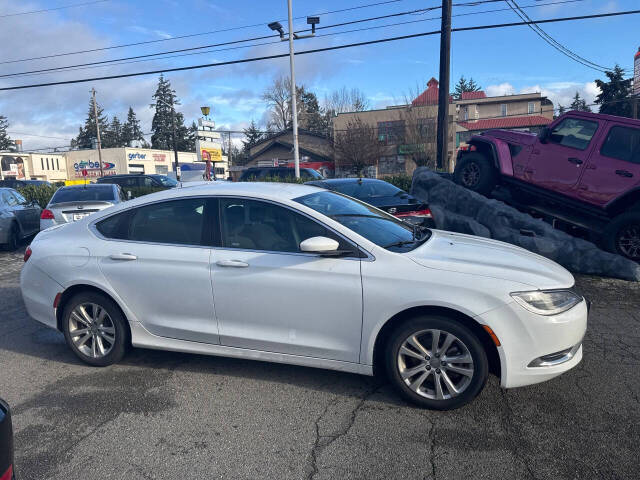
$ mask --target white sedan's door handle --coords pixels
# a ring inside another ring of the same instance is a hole
[[[113,260],[126,261],[130,261],[137,260],[137,256],[127,253],[123,253],[119,254],[113,254],[108,257]]]
[[[238,260],[220,260],[216,262],[217,266],[224,267],[245,268],[249,266],[249,264],[245,262]]]

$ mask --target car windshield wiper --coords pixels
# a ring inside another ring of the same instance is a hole
[[[381,246],[384,248],[397,247],[406,245],[411,244],[413,244],[417,241],[413,240],[405,240],[407,241],[402,241],[394,242],[390,244],[385,245]]]

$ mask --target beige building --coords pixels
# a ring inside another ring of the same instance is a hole
[[[53,183],[67,180],[67,172],[65,155],[56,153],[30,153],[26,160],[27,172],[30,179],[44,180]]]

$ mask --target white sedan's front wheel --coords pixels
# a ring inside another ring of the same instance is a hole
[[[391,380],[406,399],[423,407],[440,410],[445,410],[457,408],[473,400],[483,388],[488,376],[488,362],[486,353],[480,341],[471,330],[456,320],[439,316],[425,316],[410,320],[394,331],[387,345],[386,356],[386,366]]]
[[[96,292],[83,292],[74,296],[66,303],[63,314],[63,332],[68,345],[77,356],[84,362],[94,366],[106,366],[118,362],[124,355],[128,341],[128,332],[123,315],[113,301],[104,295]]]

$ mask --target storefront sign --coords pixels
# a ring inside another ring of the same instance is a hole
[[[220,142],[208,141],[200,140],[200,138],[197,142],[197,148],[198,160],[201,161],[222,162],[222,147]]]
[[[74,171],[74,175],[76,178],[89,177],[100,177],[100,166],[99,162],[90,161],[82,160],[84,161],[77,162],[73,164]],[[112,175],[116,174],[115,167],[115,163],[106,162],[102,162],[104,175]],[[86,175],[82,174],[86,171]]]
[[[136,153],[129,153],[128,155],[128,159],[131,160],[137,159],[141,160],[145,160],[146,158],[146,154]]]
[[[160,154],[154,153],[153,155],[152,153],[153,160],[157,162],[166,162],[166,154]]]

